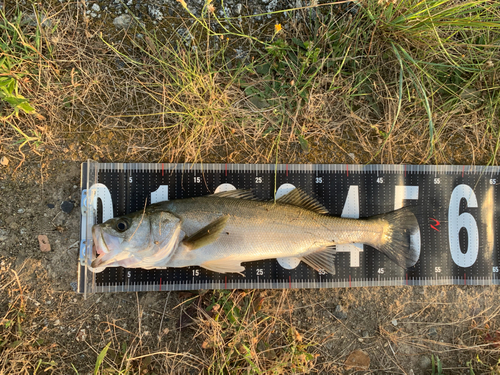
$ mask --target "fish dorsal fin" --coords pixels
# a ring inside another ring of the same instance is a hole
[[[233,190],[215,193],[216,194],[211,195],[211,197],[220,198],[232,198],[239,199],[254,200],[258,200],[251,189],[237,189]]]
[[[227,215],[221,217],[202,228],[190,236],[184,239],[182,242],[189,250],[193,250],[207,245],[214,242],[219,236],[221,232],[224,228],[229,217]]]
[[[299,258],[317,271],[322,270],[331,274],[334,275],[336,274],[335,263],[334,263],[336,251],[336,245],[333,245],[316,250],[317,251]]]
[[[298,188],[296,188],[291,191],[285,195],[276,200],[276,203],[292,205],[300,207],[315,212],[319,214],[329,214],[328,210],[320,203],[317,200]]]

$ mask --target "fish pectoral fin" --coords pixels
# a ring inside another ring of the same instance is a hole
[[[332,245],[327,247],[323,247],[312,253],[306,255],[300,258],[300,259],[313,268],[318,271],[323,270],[333,275],[337,274],[336,273],[335,264],[336,246]]]
[[[211,271],[222,273],[238,273],[243,275],[242,272],[245,271],[245,267],[241,266],[241,262],[235,259],[229,258],[222,258],[224,259],[219,259],[202,263],[200,266]]]
[[[214,242],[217,239],[224,228],[229,217],[226,215],[214,221],[183,240],[182,243],[190,250],[194,250],[202,247]]]

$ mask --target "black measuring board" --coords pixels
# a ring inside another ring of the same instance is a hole
[[[462,166],[280,164],[261,165],[247,164],[145,164],[99,163],[89,161],[82,164],[82,212],[78,291],[82,293],[132,291],[149,291],[246,288],[324,288],[366,286],[471,284],[476,285],[499,284],[500,247],[496,235],[499,231],[499,211],[500,167]],[[95,274],[89,267],[93,257],[91,227],[112,217],[142,210],[145,206],[156,202],[211,194],[222,189],[252,189],[259,199],[273,199],[275,193],[281,194],[295,187],[299,188],[313,196],[335,216],[361,218],[392,211],[403,206],[414,206],[421,232],[413,239],[420,249],[420,256],[416,265],[404,271],[377,250],[365,245],[337,245],[336,275],[318,272],[297,259],[268,260],[244,263],[245,269],[244,275],[215,273],[199,267],[173,268],[148,270],[113,267]]]

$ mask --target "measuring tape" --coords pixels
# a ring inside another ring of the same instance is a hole
[[[482,285],[499,284],[500,253],[496,233],[500,233],[499,214],[496,204],[499,198],[500,167],[475,166],[358,165],[298,164],[145,164],[99,163],[90,161],[82,164],[82,205],[78,292],[83,293],[131,291],[158,291],[212,289],[295,288],[323,288],[406,285]],[[92,273],[89,268],[92,260],[92,226],[112,218],[143,209],[146,198],[148,204],[169,200],[200,196],[233,189],[252,189],[259,199],[274,199],[296,187],[313,196],[334,215],[351,218],[361,218],[392,211],[404,206],[413,205],[420,227],[420,239],[416,240],[421,253],[416,265],[406,270],[400,268],[375,249],[359,244],[337,245],[336,276],[316,271],[295,258],[287,258],[244,263],[246,275],[216,273],[197,267],[145,270],[141,269],[109,268],[100,273]]]

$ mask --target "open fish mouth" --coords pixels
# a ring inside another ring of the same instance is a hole
[[[105,266],[112,262],[113,255],[113,251],[119,250],[122,239],[117,237],[112,236],[103,231],[100,226],[96,225],[92,227],[93,247],[93,255],[95,254],[97,256],[92,262],[91,266],[94,270],[94,272],[99,272],[104,270]]]

